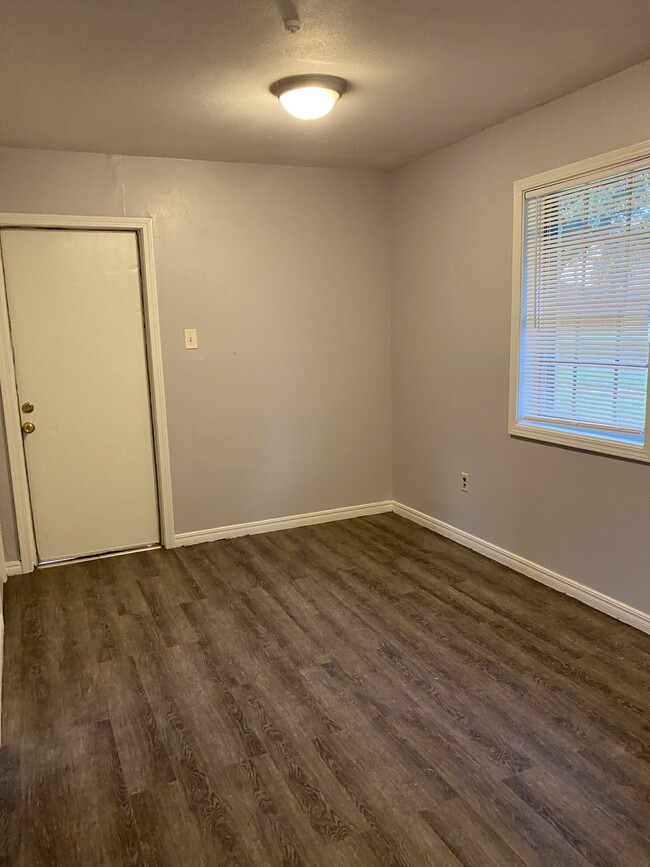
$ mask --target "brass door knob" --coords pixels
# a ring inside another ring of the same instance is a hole
[[[24,433],[29,434],[34,432],[35,428],[35,424],[29,421],[22,423],[22,429]]]
[[[29,402],[25,402],[22,406],[21,408],[22,412],[27,414],[32,412],[34,411],[34,407],[33,403]]]

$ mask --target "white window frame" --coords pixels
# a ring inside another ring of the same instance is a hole
[[[524,224],[526,195],[533,191],[550,192],[583,180],[605,177],[620,168],[632,168],[638,166],[650,166],[650,141],[614,151],[514,182],[514,224],[512,313],[511,324],[509,418],[509,435],[645,462],[650,462],[650,393],[646,400],[646,414],[644,442],[643,446],[596,437],[582,435],[519,422],[518,412],[520,357],[522,327],[524,248]]]

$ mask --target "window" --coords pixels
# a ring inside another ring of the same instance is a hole
[[[515,183],[515,248],[510,409],[510,434],[646,461],[650,461],[648,435],[648,364],[650,334],[650,143]]]

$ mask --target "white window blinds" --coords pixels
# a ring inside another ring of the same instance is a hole
[[[585,437],[595,437],[644,446],[648,374],[650,303],[650,165],[590,179],[526,193],[523,216],[523,253],[518,392],[518,423],[546,427]]]

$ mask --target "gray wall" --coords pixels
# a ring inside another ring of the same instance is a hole
[[[393,319],[394,496],[397,500],[645,611],[650,611],[650,466],[511,438],[507,433],[512,244],[512,188],[513,180],[650,138],[650,64],[645,64],[530,112],[434,154],[400,171],[394,178],[395,241]],[[470,473],[470,493],[459,492],[459,472]]]
[[[149,215],[155,218],[155,244],[170,441],[176,532],[184,532],[381,500],[391,496],[390,389],[390,263],[389,180],[380,173],[180,161],[0,148],[0,211],[106,215]],[[0,498],[8,560],[18,557],[14,532],[7,514],[7,474],[0,446]],[[183,350],[183,327],[198,327],[199,350]]]

